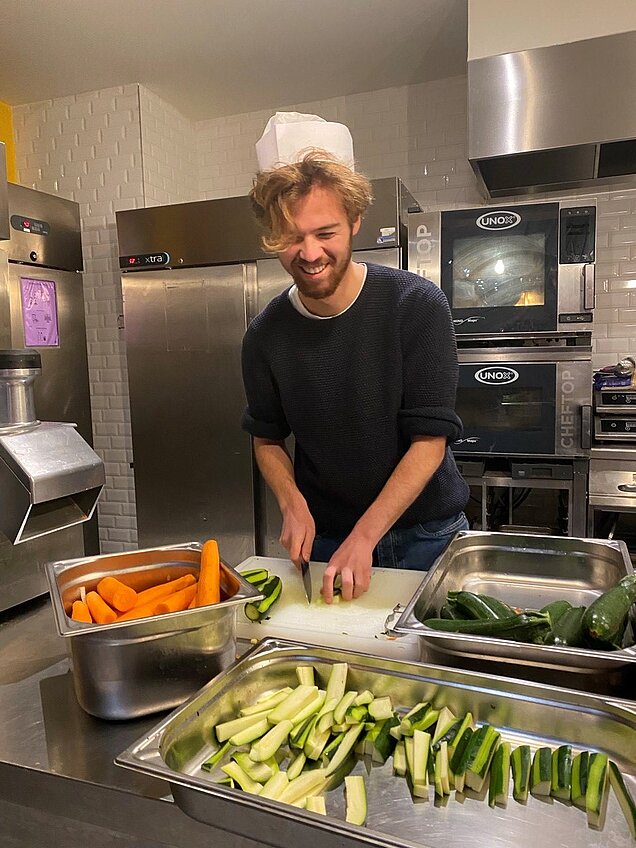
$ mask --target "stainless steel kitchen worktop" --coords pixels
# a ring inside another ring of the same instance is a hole
[[[95,848],[119,844],[120,834],[126,834],[126,846],[149,848],[154,845],[197,848],[221,845],[225,848],[253,848],[259,844],[198,823],[187,816],[173,803],[168,784],[114,766],[114,757],[156,724],[162,714],[132,721],[116,722],[93,718],[82,710],[76,700],[64,640],[57,635],[48,598],[34,601],[0,617],[0,846],[36,848],[58,844],[52,834],[62,830],[65,848],[90,844]]]

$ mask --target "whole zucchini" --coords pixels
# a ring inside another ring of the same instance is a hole
[[[536,614],[532,615],[518,614],[505,619],[491,620],[467,620],[427,619],[422,623],[431,629],[453,633],[467,633],[473,635],[488,636],[511,639],[517,641],[531,641],[539,634],[547,633],[550,627],[548,616]]]
[[[631,606],[636,600],[636,573],[625,577],[614,587],[601,595],[588,607],[583,620],[583,626],[588,635],[595,641],[608,643],[617,648],[621,647],[622,640],[628,613]]]
[[[452,591],[448,592],[447,603],[452,607],[459,610],[465,619],[476,620],[484,620],[488,621],[495,620],[500,617],[496,615],[488,604],[478,595],[474,593],[465,591]]]
[[[562,615],[570,609],[572,609],[572,605],[566,600],[556,600],[542,607],[540,611],[549,615],[552,628]]]
[[[578,647],[584,643],[585,631],[583,624],[583,620],[586,612],[586,607],[571,607],[560,616],[552,625],[551,630],[544,640],[544,644],[548,645]]]

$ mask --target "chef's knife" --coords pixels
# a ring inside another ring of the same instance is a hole
[[[312,595],[312,584],[308,561],[303,558],[300,561],[302,578],[305,592],[308,603],[311,603]]]

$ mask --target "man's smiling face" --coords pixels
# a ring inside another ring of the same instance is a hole
[[[333,190],[316,185],[296,205],[293,218],[294,226],[290,234],[293,239],[291,246],[278,254],[280,262],[293,279],[303,297],[318,300],[323,300],[333,295],[350,267],[352,254],[352,238],[359,231],[361,220],[357,219],[352,226],[349,222],[339,197]]]

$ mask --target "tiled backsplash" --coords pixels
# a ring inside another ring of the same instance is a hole
[[[114,214],[116,210],[245,194],[250,189],[256,165],[254,146],[273,110],[265,110],[193,123],[144,86],[130,85],[14,108],[14,122],[19,183],[74,199],[80,203],[86,272],[84,279],[95,446],[106,462],[107,484],[100,506],[102,550],[108,552],[133,547],[137,544],[125,346],[119,322],[122,309]],[[358,167],[372,178],[400,176],[425,209],[445,209],[483,204],[467,156],[466,77],[453,78],[294,105],[280,105],[280,109],[308,112],[345,123],[352,132]],[[582,203],[594,198],[598,205],[597,304],[594,345],[594,365],[608,364],[636,350],[636,190],[576,194]]]

